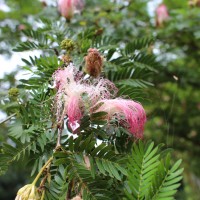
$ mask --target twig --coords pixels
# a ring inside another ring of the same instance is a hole
[[[9,120],[13,117],[16,116],[16,113],[15,113],[11,115],[4,120],[0,122],[0,124],[2,124]]]
[[[58,128],[58,135],[56,147],[55,149],[57,149],[61,147],[61,139],[62,133],[62,129]]]
[[[50,163],[52,162],[53,158],[54,157],[50,157],[49,159],[41,169],[38,174],[34,180],[32,184],[35,185],[38,180],[43,172]]]

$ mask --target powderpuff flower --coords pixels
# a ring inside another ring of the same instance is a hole
[[[113,82],[112,82],[107,79],[99,78],[100,79],[96,79],[93,83],[90,83],[87,87],[87,91],[89,99],[90,99],[91,105],[95,105],[99,100],[108,99],[115,97],[118,91],[118,90]]]
[[[58,10],[62,16],[69,20],[74,16],[74,13],[79,12],[83,9],[84,5],[84,1],[82,0],[58,0]]]
[[[146,115],[144,109],[141,104],[131,100],[121,99],[111,99],[107,100],[108,99],[100,101],[96,105],[101,104],[99,108],[92,112],[105,112],[107,113],[106,117],[108,121],[108,122],[114,119],[118,119],[117,120],[121,126],[125,128],[133,135],[137,138],[142,138],[143,136],[144,125],[146,121]]]
[[[169,18],[168,10],[165,4],[160,4],[156,9],[156,24],[158,27],[162,26],[164,22],[168,20]]]
[[[74,67],[72,63],[70,63],[67,67],[63,69],[61,68],[57,70],[54,72],[52,78],[53,76],[54,84],[55,88],[59,91],[61,91],[67,84],[75,82],[74,79],[75,74],[79,73],[78,72],[75,67]]]
[[[71,130],[75,133],[79,126],[81,119],[85,113],[89,112],[90,107],[97,103],[98,101],[111,98],[115,96],[117,92],[117,89],[113,83],[106,79],[98,79],[91,82],[84,80],[84,75],[78,72],[73,64],[69,64],[66,68],[62,69],[58,69],[53,75],[54,83],[55,88],[57,89],[57,93],[55,99],[55,106],[57,122],[58,127],[61,128],[65,116],[69,117],[68,118],[68,125]]]

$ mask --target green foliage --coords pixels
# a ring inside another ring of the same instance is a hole
[[[128,175],[126,188],[125,192],[128,199],[133,200],[138,199],[159,199],[157,200],[164,199],[174,199],[173,197],[177,190],[176,190],[180,185],[178,182],[182,179],[181,175],[184,169],[179,169],[180,164],[181,160],[177,161],[171,168],[170,163],[170,157],[168,156],[163,158],[162,153],[159,152],[159,146],[155,147],[153,142],[144,144],[140,141],[138,145],[134,144],[132,153],[128,160],[129,164],[128,165]]]
[[[119,89],[118,96],[124,96],[137,100],[149,100],[153,101],[153,97],[147,97],[153,90],[153,85],[170,94],[174,92],[174,88],[165,84],[162,88],[159,84],[168,81],[167,75],[187,74],[187,70],[174,70],[175,63],[167,56],[163,59],[154,55],[154,46],[162,46],[166,41],[170,44],[176,38],[176,43],[165,48],[165,52],[169,52],[173,49],[173,55],[178,50],[183,49],[181,56],[187,60],[184,54],[191,53],[191,48],[182,48],[185,41],[180,39],[180,35],[187,39],[194,30],[186,29],[189,22],[180,17],[176,25],[169,26],[167,30],[155,30],[146,11],[146,0],[142,1],[112,2],[108,0],[100,1],[87,1],[87,11],[83,11],[81,16],[77,16],[69,22],[59,19],[55,7],[46,7],[41,10],[38,0],[33,2],[21,0],[17,2],[9,0],[12,11],[6,14],[11,18],[16,14],[15,6],[21,5],[23,12],[18,12],[16,27],[3,26],[1,39],[14,46],[14,51],[19,52],[37,50],[42,54],[38,57],[32,55],[27,59],[21,59],[24,63],[23,69],[32,74],[28,80],[22,79],[18,85],[19,93],[14,102],[8,96],[1,98],[3,103],[2,109],[12,116],[9,126],[9,132],[5,134],[6,141],[0,144],[1,157],[0,164],[0,174],[4,174],[10,165],[15,162],[25,162],[32,167],[31,177],[36,175],[53,154],[53,160],[40,176],[37,184],[40,190],[45,192],[45,199],[71,199],[79,193],[84,200],[92,200],[111,199],[115,200],[128,199],[156,199],[173,199],[182,177],[182,168],[180,168],[180,160],[173,165],[170,157],[161,150],[161,145],[154,147],[154,143],[141,141],[137,142],[128,131],[120,127],[120,123],[114,120],[109,123],[104,119],[106,113],[102,112],[91,115],[87,113],[81,120],[78,133],[72,135],[67,124],[67,119],[64,122],[62,135],[57,129],[55,121],[54,101],[56,92],[52,87],[52,74],[59,68],[67,67],[67,63],[60,57],[64,55],[70,56],[71,60],[80,71],[84,66],[84,58],[89,48],[97,48],[104,58],[104,67],[102,75],[115,83]],[[67,52],[59,47],[64,39],[74,40],[73,52]],[[24,14],[36,14],[33,20],[35,25],[26,18],[22,21],[18,18]],[[184,85],[190,84],[197,85],[198,76],[195,74],[192,80],[185,79]],[[199,45],[195,42],[199,37],[198,29],[194,35],[194,39],[191,46],[197,49]],[[150,108],[150,113],[153,109],[157,114],[161,113],[156,104]],[[6,40],[7,36],[11,38],[16,29],[15,42]],[[21,24],[25,25],[24,30],[20,32],[17,28]],[[166,65],[170,63],[169,67],[161,68],[161,63]],[[30,5],[37,5],[38,10],[32,9]],[[177,112],[180,119],[184,112]],[[156,128],[151,128],[151,132],[158,132]],[[198,64],[193,60],[189,65]],[[190,47],[190,41],[186,40],[188,47]],[[198,96],[192,99],[196,103]],[[61,136],[59,145],[56,141]],[[190,12],[184,15],[193,16]],[[198,57],[198,50],[194,57]],[[178,64],[183,60],[176,60]],[[165,106],[169,109],[171,114],[171,107]],[[185,24],[181,26],[180,20]],[[180,93],[179,99],[183,98]],[[179,2],[175,5],[179,7]],[[173,34],[168,34],[173,30]],[[6,47],[3,51],[7,52]]]

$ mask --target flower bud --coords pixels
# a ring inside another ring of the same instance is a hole
[[[11,88],[8,92],[9,98],[13,100],[16,100],[19,94],[19,89],[17,88]]]
[[[70,56],[68,55],[63,55],[61,59],[64,63],[65,65],[66,63],[66,66],[70,64],[71,61],[72,63],[72,60]]]
[[[26,185],[20,189],[19,190],[15,199],[16,200],[40,200],[41,198],[40,194],[37,189],[35,185],[31,184],[28,184]]]
[[[168,20],[169,18],[169,16],[167,8],[165,4],[163,4],[159,5],[156,9],[156,26],[159,27],[163,26],[164,22]]]
[[[86,56],[85,57],[85,69],[84,67],[85,72],[94,77],[95,77],[95,78],[99,76],[102,70],[103,64],[103,58],[100,54],[97,49],[90,48],[88,51],[88,55]]]
[[[75,46],[75,44],[73,40],[69,39],[64,39],[61,43],[61,45],[60,45],[63,50],[65,50],[70,53],[71,52],[74,50]]]
[[[64,17],[69,20],[74,16],[74,13],[79,12],[83,9],[84,5],[84,1],[82,0],[58,0],[58,9],[61,15]]]
[[[19,24],[17,28],[19,31],[22,31],[26,29],[26,26],[23,24]]]

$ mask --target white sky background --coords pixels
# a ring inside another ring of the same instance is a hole
[[[0,55],[0,78],[4,78],[2,77],[6,74],[8,74],[16,69],[17,69],[17,67],[24,65],[23,60],[22,62],[21,58],[29,59],[29,55],[34,56],[38,56],[41,54],[37,51],[28,51],[26,52],[13,52],[12,56],[9,59],[4,56],[5,55]],[[162,0],[150,0],[148,3],[148,9],[150,16],[154,16],[156,6],[162,2]],[[16,79],[18,80],[24,78],[22,79],[26,79],[30,76],[28,74],[24,72],[21,72],[16,75]],[[0,0],[0,10],[2,10],[6,12],[9,12],[9,7],[5,5],[4,0]],[[5,117],[1,112],[0,115],[0,121],[5,118]],[[53,0],[46,0],[47,2],[51,2]]]

